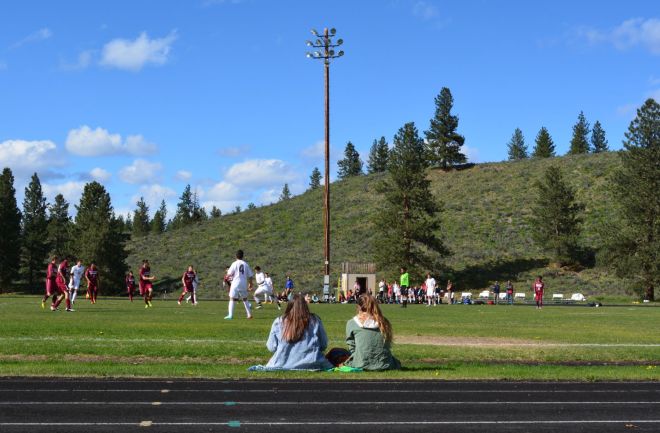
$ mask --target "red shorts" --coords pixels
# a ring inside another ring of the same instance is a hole
[[[152,290],[153,285],[149,282],[145,282],[145,283],[140,284],[140,295],[144,295],[145,294],[150,290]]]
[[[540,293],[536,293],[535,296],[535,301],[542,301],[543,295],[543,294],[541,291]]]
[[[56,285],[58,292],[62,294],[67,293],[68,289],[64,281],[62,281],[59,279],[56,280]]]
[[[184,285],[184,291],[189,293],[193,292],[193,286],[191,285]]]
[[[89,284],[88,285],[88,290],[93,291],[99,290],[98,289],[98,285],[96,284],[91,283]]]
[[[56,281],[51,279],[47,279],[46,282],[46,295],[48,296],[52,296],[57,290],[57,285]]]

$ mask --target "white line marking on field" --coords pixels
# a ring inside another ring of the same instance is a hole
[[[541,348],[584,347],[602,347],[606,348],[617,347],[660,347],[660,343],[560,343],[546,342],[530,343],[526,342],[516,343],[504,342],[500,343],[494,342],[477,342],[465,344],[464,342],[456,343],[449,342],[433,345],[438,347],[447,346],[474,347],[537,347]],[[92,337],[76,337],[75,342],[82,342],[117,343],[117,342],[150,344],[153,343],[170,343],[174,340],[170,338],[165,339],[151,338],[147,340],[141,339],[108,338]],[[264,340],[240,340],[218,339],[183,339],[177,340],[177,344],[235,344],[239,343],[264,344]],[[65,338],[57,336],[36,336],[32,337],[0,337],[0,341],[61,341]],[[406,343],[399,343],[399,345],[418,345],[423,343],[416,344]]]
[[[659,405],[660,401],[378,401],[378,405],[435,405],[440,404],[453,405],[577,405]],[[156,402],[114,401],[40,401],[19,401],[15,402],[3,401],[0,406],[16,406],[49,405],[55,406],[62,405],[165,405],[187,405],[204,406],[227,405],[228,401],[178,401]],[[242,402],[233,400],[230,405],[255,405],[270,406],[293,405],[373,405],[374,401],[274,401],[256,402],[248,401]]]
[[[140,427],[151,427],[153,424],[153,422],[148,420],[144,420],[146,421],[141,421],[139,424]],[[128,425],[132,425],[134,424],[130,424]]]

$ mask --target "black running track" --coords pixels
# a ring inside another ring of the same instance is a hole
[[[258,432],[266,431],[318,433],[323,432],[489,432],[660,432],[660,383],[650,382],[622,383],[488,382],[401,381],[371,381],[237,380],[233,381],[97,379],[0,378],[0,432],[196,432],[235,431]]]

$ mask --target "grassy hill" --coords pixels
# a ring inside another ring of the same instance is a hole
[[[457,171],[428,170],[433,192],[444,203],[443,236],[453,255],[447,259],[445,268],[436,271],[455,280],[459,289],[477,289],[490,286],[493,281],[511,279],[516,287],[528,288],[536,274],[544,275],[550,292],[620,295],[629,294],[624,282],[616,278],[608,269],[596,266],[578,272],[548,267],[547,257],[532,241],[528,219],[535,192],[533,183],[548,165],[555,164],[561,167],[567,180],[577,189],[577,197],[586,207],[583,238],[585,246],[595,251],[602,243],[602,229],[612,217],[607,191],[607,177],[619,164],[618,154],[607,153],[536,160],[480,164]],[[175,283],[189,262],[197,267],[207,294],[217,290],[225,266],[231,263],[235,250],[242,247],[251,266],[259,265],[273,273],[276,287],[282,287],[285,273],[290,272],[299,289],[316,291],[322,286],[323,256],[322,191],[309,191],[288,201],[241,212],[161,235],[136,239],[129,243],[129,264],[136,269],[142,258],[149,258],[163,288]],[[373,239],[378,235],[371,223],[372,216],[382,208],[375,186],[384,175],[369,175],[337,182],[331,184],[331,252],[332,278],[337,281],[341,261],[373,261]],[[389,278],[396,270],[387,269],[382,274]]]

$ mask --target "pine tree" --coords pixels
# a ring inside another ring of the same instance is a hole
[[[589,153],[590,149],[588,138],[590,131],[590,126],[586,119],[583,112],[581,111],[578,117],[578,121],[573,127],[573,135],[570,144],[570,149],[568,154],[572,155]]]
[[[542,178],[536,182],[537,196],[532,211],[532,217],[531,221],[534,232],[534,238],[541,248],[549,252],[556,263],[563,264],[573,263],[577,258],[579,250],[578,241],[581,227],[583,206],[576,202],[574,189],[564,180],[561,170],[557,167],[551,165],[544,173]]]
[[[164,232],[166,228],[167,214],[167,209],[166,204],[164,200],[162,200],[159,209],[155,213],[151,223],[151,232],[156,234],[160,234]]]
[[[598,153],[610,151],[609,150],[605,132],[601,125],[599,121],[596,121],[594,125],[592,130],[591,141],[592,149],[594,153]]]
[[[100,271],[102,287],[105,293],[121,293],[124,283],[123,278],[127,268],[125,262],[127,255],[125,248],[126,237],[123,233],[118,220],[114,214],[109,194],[99,182],[91,182],[85,185],[79,204],[76,206],[77,212],[75,220],[75,252],[77,257],[87,264],[94,259]]]
[[[313,170],[311,176],[310,174],[310,179],[309,190],[314,190],[320,187],[320,184],[322,176],[319,169],[316,166]]]
[[[508,144],[507,143],[509,160],[519,160],[528,158],[527,148],[522,131],[518,128],[516,128]]]
[[[384,136],[379,139],[381,140],[374,140],[370,150],[368,164],[368,173],[374,173],[385,172],[387,169],[387,165],[389,154],[389,146]]]
[[[70,253],[73,225],[69,212],[69,204],[65,199],[62,194],[55,195],[54,203],[49,206],[48,231],[48,243],[50,247],[50,254],[59,257],[63,257]]]
[[[47,209],[46,200],[43,194],[41,184],[38,175],[34,172],[29,185],[25,189],[25,194],[23,204],[22,241],[22,263],[25,277],[29,285],[33,283],[43,271],[44,265],[47,259],[49,249],[48,240],[48,230]]]
[[[555,156],[555,148],[554,143],[548,131],[545,127],[541,127],[536,137],[535,142],[535,146],[533,152],[532,157],[537,158],[547,158]]]
[[[247,206],[247,210],[253,210],[257,208],[257,207],[254,203],[250,202]]]
[[[358,176],[362,174],[363,163],[360,159],[360,155],[356,150],[353,144],[349,141],[345,148],[344,155],[344,159],[338,161],[338,178],[343,179],[354,176]]]
[[[132,235],[135,238],[141,237],[147,235],[150,231],[151,228],[149,216],[149,208],[142,196],[136,203],[136,209],[133,214]]]
[[[240,205],[236,205],[234,210],[234,214],[239,214],[242,210]]]
[[[16,281],[16,275],[20,265],[21,243],[21,214],[17,204],[14,186],[14,177],[10,168],[4,168],[0,177],[0,284],[0,292],[11,284]]]
[[[374,222],[378,235],[374,247],[379,268],[385,272],[398,273],[399,267],[404,266],[415,277],[421,277],[424,271],[438,269],[439,259],[449,253],[439,235],[441,206],[430,190],[430,182],[426,177],[425,145],[413,123],[406,123],[395,135],[388,165],[388,178],[378,185],[378,191],[384,195],[383,210],[377,213]]]
[[[650,97],[637,111],[636,117],[630,124],[623,143],[625,151],[619,153],[621,160],[621,169],[615,173],[613,188],[621,217],[621,224],[613,228],[609,248],[609,259],[620,275],[627,277],[643,288],[643,296],[651,301],[655,299],[654,291],[660,282],[660,104]]]
[[[282,191],[279,198],[280,201],[285,201],[290,199],[291,197],[290,189],[289,188],[288,183],[285,183],[283,187]]]
[[[453,165],[467,162],[466,156],[461,152],[461,148],[464,144],[465,138],[457,132],[459,120],[458,116],[452,115],[451,111],[453,107],[453,97],[450,91],[447,87],[443,87],[438,95],[435,99],[435,115],[430,121],[430,128],[425,133],[428,149],[428,159],[431,165],[439,165],[445,169]]]
[[[189,183],[185,188],[179,200],[176,213],[171,223],[172,229],[177,229],[189,225],[193,221],[194,201]]]
[[[218,208],[214,205],[210,213],[210,216],[212,219],[221,217],[222,214],[220,209]]]

